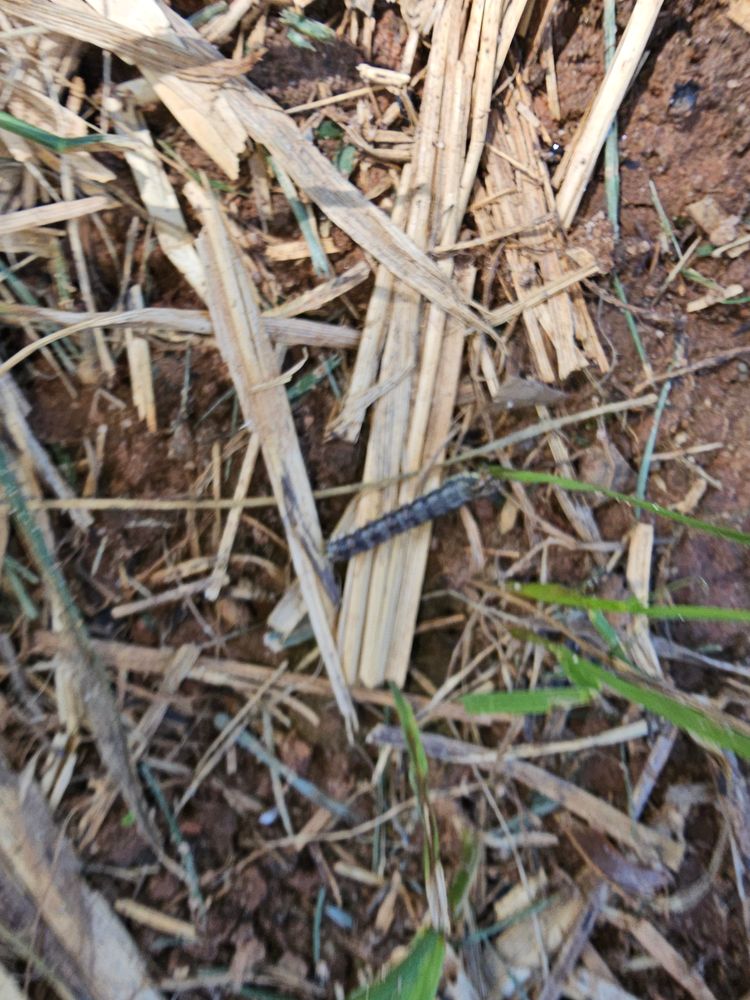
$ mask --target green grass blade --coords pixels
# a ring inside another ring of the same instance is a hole
[[[7,581],[9,589],[12,591],[23,615],[28,621],[35,621],[39,616],[39,612],[25,587],[20,575],[10,563],[7,563],[3,575]]]
[[[313,268],[317,274],[330,277],[332,270],[316,230],[313,226],[306,205],[300,200],[293,182],[288,173],[270,156],[268,161],[281,189],[291,208],[309,251]]]
[[[428,763],[416,718],[410,704],[406,700],[401,692],[392,682],[391,690],[400,724],[404,734],[411,765],[414,773],[414,792],[420,798],[420,786],[425,790],[428,776]]]
[[[348,1000],[434,1000],[439,984],[443,966],[445,943],[443,935],[431,929],[427,929],[416,936],[405,959],[391,970],[380,983],[360,988],[349,995]]]
[[[627,309],[623,309],[622,313],[639,357],[643,365],[648,378],[652,378],[653,372],[649,360],[642,342],[638,328],[632,313]],[[621,300],[624,305],[628,304],[627,296],[619,276],[613,275],[613,284],[617,297]]]
[[[703,705],[694,697],[682,692],[669,690],[663,683],[655,679],[616,673],[574,653],[563,645],[544,641],[544,645],[553,652],[562,668],[573,683],[590,685],[599,689],[604,688],[662,717],[702,742],[733,751],[746,759],[750,759],[750,726],[710,705]]]
[[[707,534],[746,545],[750,545],[750,534],[732,528],[719,525],[673,511],[658,504],[599,486],[547,473],[524,470],[507,469],[498,465],[489,465],[486,471],[496,479],[515,481],[533,485],[553,485],[572,492],[600,494],[635,508],[640,509]]]
[[[634,597],[620,600],[588,596],[558,584],[529,583],[525,584],[515,583],[512,587],[513,592],[521,596],[541,602],[594,611],[639,614],[654,620],[701,621],[726,621],[736,623],[750,623],[750,610],[698,605],[644,605]]]
[[[417,800],[419,813],[424,831],[423,856],[425,888],[433,926],[441,931],[449,931],[450,917],[445,877],[440,856],[439,829],[429,800],[428,777],[428,763],[417,722],[411,707],[397,687],[391,682],[390,688],[403,732],[410,762],[409,776]]]
[[[607,215],[612,225],[615,241],[619,240],[619,210],[620,188],[619,163],[618,123],[615,115],[606,138],[604,154]],[[605,0],[603,11],[603,29],[605,70],[608,70],[614,58],[616,47],[616,0]]]
[[[480,856],[479,843],[477,838],[471,830],[467,828],[463,831],[461,860],[448,889],[448,902],[451,914],[454,918],[459,915],[472,887],[478,868]]]
[[[586,703],[591,700],[592,691],[589,686],[566,688],[552,688],[506,692],[490,692],[465,695],[461,699],[466,710],[472,714],[481,715],[498,713],[503,714],[544,714],[554,707],[562,705],[567,706]]]
[[[317,41],[330,42],[334,40],[336,36],[335,31],[326,25],[313,19],[306,17],[288,9],[281,11],[280,20],[283,24],[291,26],[291,30],[295,30]]]
[[[668,397],[671,390],[671,381],[667,380],[663,385],[654,411],[652,425],[644,449],[637,477],[636,496],[639,500],[644,500],[646,496],[646,490],[649,472],[658,434],[659,428]],[[640,512],[636,512],[637,518]]]
[[[66,153],[93,146],[120,145],[132,146],[132,141],[124,136],[94,134],[76,137],[64,137],[48,132],[21,120],[6,112],[0,111],[0,128],[18,135],[27,140],[39,144],[56,153]]]
[[[605,643],[610,656],[614,656],[627,663],[630,661],[630,656],[623,647],[619,636],[616,629],[610,624],[601,610],[589,610],[589,619],[599,635]]]

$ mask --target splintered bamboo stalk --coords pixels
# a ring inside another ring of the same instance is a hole
[[[210,581],[205,589],[205,595],[208,600],[217,600],[227,572],[236,535],[239,526],[242,513],[241,506],[232,509],[227,516]],[[246,497],[255,467],[260,445],[257,435],[253,433],[247,446],[242,462],[234,494],[235,499],[240,500]]]
[[[537,132],[539,124],[530,110],[531,97],[519,80],[491,121],[492,133],[486,156],[486,187],[488,196],[496,195],[493,200],[474,213],[481,233],[518,226],[518,237],[505,248],[505,259],[522,313],[535,365],[540,378],[547,382],[565,378],[572,372],[587,366],[590,358],[606,371],[608,364],[579,288],[575,286],[565,288],[576,269],[573,265],[580,262],[584,270],[597,265],[589,253],[586,261],[571,260],[560,234],[549,217],[556,207],[545,166],[541,159]],[[559,294],[546,294],[534,300],[539,289],[553,290],[559,286]],[[492,315],[496,322],[507,307],[502,307]]]
[[[228,227],[215,199],[194,183],[188,186],[191,199],[198,210],[204,227],[198,242],[198,250],[207,274],[207,297],[218,345],[233,379],[243,414],[257,434],[313,630],[340,709],[350,730],[355,729],[357,722],[351,698],[345,683],[332,632],[337,587],[329,564],[324,557],[322,537],[316,509],[273,345],[262,323],[253,288],[239,250],[232,242]]]
[[[201,298],[205,299],[205,278],[177,197],[169,180],[164,164],[157,154],[156,147],[150,132],[139,112],[118,98],[110,98],[109,108],[118,132],[138,140],[135,149],[125,149],[124,157],[132,173],[142,201],[154,223],[156,237],[163,252]]]
[[[473,83],[473,101],[471,135],[461,180],[458,202],[461,216],[466,211],[486,139],[493,88],[509,50],[528,0],[512,0],[505,8],[502,3],[485,2],[477,68]]]
[[[358,526],[438,485],[440,473],[429,473],[430,466],[441,458],[449,433],[463,354],[464,333],[437,304],[425,308],[409,289],[397,288],[381,369],[381,380],[402,374],[401,382],[375,405],[365,469],[366,481],[413,474],[402,486],[363,496],[356,515]],[[465,150],[470,131],[475,142],[484,136],[497,56],[499,5],[477,0],[467,9],[449,0],[434,30],[418,131],[413,150],[413,197],[405,230],[420,245],[456,241],[471,186],[464,171]],[[339,641],[347,677],[373,687],[387,679],[403,685],[408,665],[431,534],[429,524],[352,559],[348,570],[339,625]],[[462,299],[469,297],[475,272],[466,270],[461,277]],[[452,261],[439,262],[447,279],[452,275]],[[414,335],[424,311],[421,336]],[[427,476],[413,476],[424,469]],[[462,175],[467,187],[461,191]]]
[[[366,397],[377,376],[378,365],[391,313],[395,279],[391,271],[382,264],[377,269],[373,290],[370,296],[361,339],[354,368],[345,400],[340,413],[330,428],[337,436],[351,442],[358,439],[367,408]],[[408,164],[404,166],[391,218],[394,225],[403,228],[406,222],[411,186],[412,167]]]
[[[557,196],[557,206],[562,227],[568,228],[571,224],[584,193],[613,120],[633,79],[664,0],[637,0],[610,67],[587,114],[585,124],[576,138],[575,145],[569,156],[567,171]]]
[[[381,380],[398,379],[395,385],[374,407],[364,474],[365,481],[392,479],[401,473],[406,438],[414,368],[417,363],[417,343],[420,315],[420,300],[409,287],[397,286],[381,364]],[[339,645],[347,677],[351,683],[360,675],[363,684],[375,686],[383,681],[386,650],[383,646],[383,638],[371,633],[388,627],[385,590],[391,546],[384,546],[379,550],[356,558],[348,570],[339,622]],[[440,111],[444,83],[453,78],[447,66],[451,32],[460,9],[457,0],[449,0],[434,33],[424,88],[419,126],[414,145],[412,163],[412,194],[406,224],[406,232],[421,248],[427,245],[432,190],[440,128]],[[398,489],[394,484],[381,493],[362,496],[357,513],[357,526],[381,515],[385,510],[398,506]],[[367,649],[370,642],[376,642],[376,649]]]
[[[401,473],[407,438],[411,394],[413,390],[413,370],[418,362],[417,343],[420,318],[420,300],[409,287],[399,286],[396,291],[381,365],[381,379],[402,376],[394,387],[374,408],[365,466],[365,480],[393,479]],[[365,685],[375,686],[383,682],[397,595],[387,592],[390,558],[395,542],[353,560],[347,575],[339,624],[339,643],[348,680],[354,681],[358,676]],[[451,43],[456,43],[460,5],[457,0],[448,0],[433,34],[431,51],[425,80],[420,119],[412,157],[412,194],[406,226],[407,233],[421,248],[426,246],[430,237],[429,229],[444,89],[455,83],[457,46],[453,53],[453,64],[449,66]],[[392,485],[381,493],[363,496],[357,512],[357,527],[399,504],[397,487]]]

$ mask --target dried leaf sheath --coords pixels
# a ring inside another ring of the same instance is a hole
[[[187,190],[204,223],[204,229],[198,241],[198,250],[207,272],[208,303],[219,349],[232,376],[245,419],[252,425],[260,440],[265,464],[283,523],[292,559],[321,655],[326,666],[339,707],[350,729],[356,729],[357,722],[351,697],[345,684],[331,629],[334,615],[335,584],[329,564],[323,556],[323,542],[315,505],[284,386],[279,383],[279,368],[271,341],[262,323],[251,283],[239,250],[233,243],[218,204],[210,194],[193,183]]]

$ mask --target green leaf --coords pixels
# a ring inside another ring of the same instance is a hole
[[[48,132],[21,120],[6,112],[0,111],[0,129],[4,129],[45,147],[57,153],[65,153],[92,146],[114,146],[118,145],[132,147],[132,142],[128,137],[108,134],[104,135],[96,134],[77,137],[64,137]]]
[[[697,284],[715,291],[720,291],[722,287],[713,279],[704,276],[699,272],[692,268],[684,268],[681,272],[683,276]]]
[[[400,690],[391,682],[390,686],[400,724],[403,730],[410,760],[416,781],[415,792],[419,797],[420,791],[417,786],[421,783],[426,783],[428,775],[428,764],[427,757],[422,744],[419,728],[411,706],[406,700]]]
[[[347,178],[351,175],[356,166],[358,153],[356,147],[350,144],[345,144],[338,152],[335,158],[334,163],[339,172]]]
[[[289,28],[287,31],[287,38],[294,46],[312,51],[316,51],[314,45],[302,34],[293,28]]]
[[[443,966],[445,943],[444,936],[431,929],[427,929],[416,936],[405,959],[390,971],[381,982],[360,988],[349,995],[348,1000],[434,1000],[439,984]]]
[[[291,26],[288,35],[293,31],[304,34],[317,41],[328,42],[335,38],[335,31],[326,25],[313,19],[306,17],[288,9],[284,9],[279,17],[282,23]]]
[[[542,485],[553,485],[572,492],[601,494],[635,508],[686,526],[707,534],[746,545],[750,545],[750,534],[728,527],[707,522],[669,509],[650,501],[595,485],[547,473],[522,470],[507,469],[498,465],[489,465],[486,471],[496,479]]]
[[[320,139],[340,139],[344,134],[343,129],[335,122],[329,119],[325,119],[314,131],[315,136]]]
[[[608,621],[601,610],[589,610],[589,619],[599,635],[605,642],[610,656],[614,656],[627,663],[631,659],[623,647],[617,631]]]
[[[543,641],[544,645],[553,652],[562,668],[573,683],[591,686],[597,689],[604,688],[666,719],[702,742],[733,751],[750,760],[750,726],[711,705],[703,705],[695,697],[679,691],[668,689],[665,684],[657,679],[605,669],[592,661],[578,655],[561,644]]]
[[[452,917],[458,916],[468,895],[475,878],[478,867],[480,855],[478,839],[469,828],[463,830],[461,860],[448,889],[448,902]]]
[[[493,714],[543,714],[558,705],[582,704],[591,700],[592,693],[590,686],[563,688],[552,688],[506,692],[494,692],[470,694],[462,697],[461,701],[468,712],[478,715]]]
[[[396,709],[403,732],[410,762],[409,776],[417,800],[419,815],[424,829],[423,856],[425,887],[433,926],[443,930],[448,930],[450,918],[444,874],[441,861],[438,826],[430,804],[428,792],[428,762],[415,716],[411,707],[397,687],[391,681],[390,686]]]
[[[513,593],[541,602],[582,609],[607,612],[639,614],[655,620],[671,620],[686,621],[690,620],[709,621],[750,622],[750,610],[698,605],[644,605],[634,597],[622,600],[601,598],[584,595],[576,591],[558,584],[527,583],[529,584],[512,584]]]

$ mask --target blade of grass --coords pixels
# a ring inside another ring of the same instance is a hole
[[[614,656],[625,662],[629,662],[629,657],[623,647],[619,636],[616,630],[608,621],[601,610],[589,611],[589,619],[599,635],[604,641],[610,656]]]
[[[29,141],[34,142],[58,154],[73,152],[82,148],[90,148],[94,146],[131,146],[132,142],[126,137],[109,134],[103,135],[98,134],[75,137],[64,137],[48,132],[19,119],[7,112],[0,111],[0,129],[9,131]]]
[[[326,890],[325,886],[321,886],[318,892],[314,913],[312,933],[313,966],[317,971],[321,958],[321,928],[326,894]]]
[[[448,889],[448,900],[451,913],[455,918],[459,915],[467,898],[476,875],[480,857],[479,842],[472,830],[466,829],[463,834],[462,843],[462,851],[460,863]]]
[[[544,714],[552,708],[560,705],[567,706],[586,703],[591,700],[592,693],[589,685],[582,687],[540,689],[506,692],[490,692],[465,695],[460,699],[468,712],[478,715],[498,713],[509,714]]]
[[[605,184],[608,216],[612,225],[615,241],[619,239],[619,196],[620,192],[618,130],[617,113],[615,114],[606,139],[604,152]],[[609,70],[614,57],[616,46],[616,0],[605,0],[603,11],[604,58],[605,70]]]
[[[152,819],[134,769],[121,716],[115,704],[105,667],[91,646],[84,621],[57,561],[51,552],[44,534],[29,508],[14,471],[11,455],[0,440],[0,494],[9,504],[18,533],[44,581],[47,593],[57,606],[63,625],[69,662],[75,666],[73,677],[83,703],[99,754],[109,773],[136,819],[140,831],[165,865],[174,870],[170,859],[163,852],[160,834]]]
[[[673,511],[651,501],[643,500],[629,494],[625,494],[600,486],[566,478],[548,473],[525,470],[507,469],[498,465],[489,465],[486,471],[496,479],[515,481],[532,485],[554,485],[570,491],[601,494],[635,508],[646,511],[712,536],[738,542],[745,545],[750,545],[750,534],[732,528],[719,525]]]
[[[420,816],[424,831],[423,855],[425,886],[433,927],[448,933],[450,920],[445,878],[440,857],[439,832],[429,799],[428,788],[428,762],[415,715],[411,707],[394,683],[390,681],[390,687],[407,748],[410,763],[409,774],[411,784],[418,803]]]
[[[645,500],[648,476],[661,418],[664,411],[671,387],[671,381],[666,381],[662,387],[653,417],[652,425],[645,445],[637,479],[636,496],[639,500]],[[640,517],[640,512],[636,511],[636,518]]]
[[[410,759],[410,778],[414,792],[422,806],[427,800],[427,790],[428,764],[415,715],[410,705],[396,686],[391,682],[391,690],[400,724],[403,730]]]
[[[348,1000],[433,1000],[436,995],[442,971],[445,947],[444,937],[433,929],[427,929],[416,936],[405,959],[391,970],[380,983],[360,988],[349,995]]]
[[[653,180],[649,179],[649,188],[654,206],[658,216],[660,224],[665,235],[671,242],[676,258],[679,259],[682,255],[682,251],[675,235],[673,228],[660,199],[656,186]]]
[[[332,274],[332,270],[313,224],[312,209],[301,201],[291,179],[287,173],[273,157],[269,157],[268,162],[290,206],[310,252],[311,262],[316,273],[327,277]]]
[[[513,592],[523,597],[542,602],[589,610],[622,613],[642,614],[654,620],[750,622],[750,610],[698,605],[644,605],[634,597],[620,600],[600,598],[586,595],[558,584],[530,583],[526,584],[514,583],[512,587]]]
[[[644,375],[647,381],[650,381],[653,376],[653,370],[640,337],[640,334],[634,317],[630,310],[624,308],[622,312],[635,347],[644,370]],[[623,285],[618,275],[613,275],[613,287],[618,298],[622,301],[624,305],[628,304],[627,296]]]
[[[603,668],[593,662],[574,653],[562,644],[543,642],[553,652],[562,668],[574,683],[590,685],[600,690],[604,688],[666,719],[701,742],[733,751],[746,759],[750,759],[750,727],[741,721],[709,705],[703,705],[695,698],[678,691],[669,691],[661,682],[634,674],[627,676]]]

